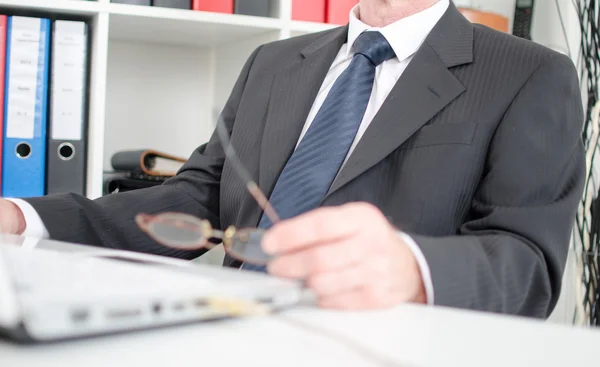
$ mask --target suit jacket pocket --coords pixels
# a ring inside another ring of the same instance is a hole
[[[472,142],[476,131],[477,125],[476,123],[446,123],[442,124],[428,125],[420,129],[410,140],[406,145],[406,148],[412,148],[438,145],[457,144],[470,145]]]

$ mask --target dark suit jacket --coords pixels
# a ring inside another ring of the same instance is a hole
[[[469,23],[452,4],[418,51],[330,189],[322,205],[331,206],[360,200],[376,205],[399,228],[412,236],[422,249],[431,269],[436,304],[541,317],[549,315],[558,298],[574,217],[582,191],[585,165],[581,137],[583,114],[576,69],[570,59],[534,43]],[[140,212],[180,211],[208,219],[217,227],[256,227],[262,212],[230,166],[215,135],[195,152],[178,175],[161,186],[89,200],[75,194],[29,199],[45,223],[52,238],[190,259],[203,253],[177,251],[158,246],[137,228],[132,218]],[[263,45],[250,56],[223,111],[224,121],[242,161],[266,193],[270,193],[286,161],[290,157],[322,81],[347,36],[347,27]],[[225,265],[238,265],[228,257]]]

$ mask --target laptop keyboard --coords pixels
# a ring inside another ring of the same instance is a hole
[[[121,261],[100,259],[78,255],[71,255],[39,250],[27,251],[20,249],[5,248],[0,250],[5,258],[0,258],[0,267],[9,265],[12,269],[14,285],[22,292],[34,291],[48,293],[77,294],[86,293],[108,294],[123,293],[127,294],[163,291],[167,292],[182,289],[199,289],[209,286],[212,282],[208,279],[200,276],[174,272],[160,267],[130,263]]]

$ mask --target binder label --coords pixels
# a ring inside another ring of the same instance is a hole
[[[8,95],[6,131],[6,136],[10,138],[33,139],[35,130],[37,89],[38,81],[41,77],[37,74],[44,68],[40,65],[43,61],[40,54],[41,24],[39,19],[13,17],[11,34],[9,84],[7,91]]]
[[[84,90],[86,71],[86,55],[87,51],[86,36],[86,26],[84,22],[56,21],[53,45],[52,96],[52,121],[51,140],[81,140],[84,117]]]

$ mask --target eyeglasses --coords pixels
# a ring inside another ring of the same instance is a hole
[[[164,246],[181,250],[196,250],[202,248],[211,248],[215,246],[210,240],[221,240],[225,250],[230,256],[242,262],[257,265],[266,265],[272,257],[263,251],[260,244],[265,230],[256,228],[246,229],[238,229],[232,226],[223,231],[214,229],[208,220],[204,220],[188,214],[168,212],[152,215],[142,213],[137,215],[135,219],[137,225],[153,239]],[[224,125],[222,117],[219,117],[216,126],[216,132],[225,153],[226,160],[231,163],[238,176],[244,181],[249,192],[273,224],[281,220],[267,198],[258,186],[239,159],[229,140],[229,134]]]
[[[161,244],[169,247],[184,250],[192,250],[205,247],[211,248],[217,245],[210,243],[211,239],[221,240],[226,251],[230,256],[246,263],[251,263],[257,265],[266,265],[271,257],[261,250],[260,243],[265,230],[257,229],[238,229],[231,227],[224,231],[213,229],[209,221],[200,219],[186,214],[169,212],[155,215],[140,214],[136,216],[136,224],[156,241]]]

